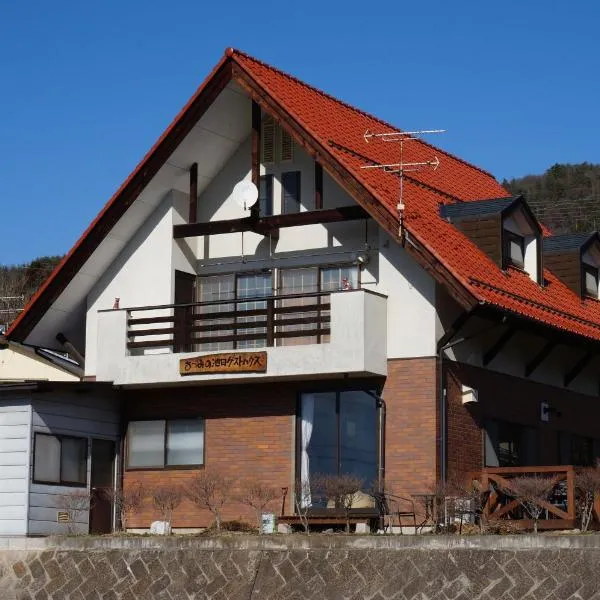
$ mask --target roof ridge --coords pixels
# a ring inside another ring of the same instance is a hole
[[[225,52],[226,55],[234,58],[236,54],[244,57],[273,71],[278,73],[311,90],[341,105],[378,122],[394,131],[403,131],[402,129],[370,113],[334,96],[331,94],[313,85],[308,83],[289,73],[236,48],[228,47]],[[419,141],[430,148],[443,153],[451,158],[492,178],[497,181],[492,173],[452,153],[442,149],[418,137]]]

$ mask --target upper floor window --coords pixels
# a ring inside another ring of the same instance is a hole
[[[285,214],[300,213],[301,201],[301,171],[290,171],[288,172],[283,172],[281,176],[282,196],[282,212]]]
[[[583,273],[584,295],[593,298],[598,299],[599,295],[599,280],[598,282],[599,269],[592,265],[584,263],[582,264]]]
[[[260,177],[259,200],[259,212],[260,216],[269,216],[273,215],[273,175],[265,175]]]
[[[128,424],[127,436],[127,468],[159,468],[183,466],[201,466],[204,462],[204,420],[200,418],[192,419],[132,421]]]
[[[517,267],[517,268],[524,269],[525,245],[524,237],[506,229],[504,232],[504,252],[505,264]]]
[[[525,271],[533,281],[539,282],[542,280],[541,248],[541,229],[527,205],[522,202],[517,202],[502,215],[502,262],[503,268],[511,266]]]

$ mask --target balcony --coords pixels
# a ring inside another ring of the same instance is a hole
[[[296,379],[309,377],[362,376],[384,376],[387,372],[387,298],[364,289],[335,292],[271,296],[231,299],[181,305],[149,306],[99,312],[96,379],[120,385],[168,384],[193,381],[208,382],[238,380]],[[222,363],[243,360],[249,353],[261,356],[261,368],[255,371],[228,372],[186,371],[182,362],[194,360],[193,364]]]

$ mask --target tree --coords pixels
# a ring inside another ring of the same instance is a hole
[[[114,503],[120,516],[121,524],[121,528],[126,531],[130,517],[140,509],[147,494],[147,492],[141,483],[134,483],[126,487],[122,487],[117,490],[113,488],[106,488],[101,492],[105,498]]]
[[[223,509],[231,497],[231,491],[232,481],[226,478],[217,472],[205,470],[200,472],[191,480],[186,485],[184,489],[185,494],[193,503],[202,508],[209,510],[215,517],[216,530],[220,532],[221,526]]]
[[[312,498],[310,481],[307,479],[299,479],[295,481],[294,492],[294,504],[296,513],[300,519],[301,525],[303,526],[305,533],[309,534],[309,521],[308,517],[312,502]]]
[[[580,469],[575,476],[575,485],[577,493],[577,511],[582,532],[586,532],[592,519],[595,501],[598,494],[600,494],[600,468],[598,466]]]
[[[255,512],[259,535],[262,533],[262,515],[273,501],[278,497],[279,493],[276,489],[261,482],[253,480],[245,483],[242,488],[242,492],[239,494],[238,499],[241,503],[251,507]]]
[[[151,491],[153,503],[160,516],[161,520],[168,523],[168,531],[171,532],[171,525],[174,512],[181,502],[183,497],[181,486],[165,485],[156,488]]]
[[[88,489],[81,489],[63,493],[59,495],[57,501],[58,509],[68,513],[68,518],[64,522],[68,535],[72,535],[76,533],[76,526],[79,517],[90,509],[91,499]]]
[[[334,503],[336,508],[341,508],[344,512],[346,525],[345,529],[346,533],[350,533],[350,512],[353,506],[362,492],[363,481],[360,477],[348,473],[339,475],[325,474],[316,475],[312,480],[314,490],[321,494],[327,500]]]
[[[510,488],[504,490],[506,494],[514,496],[521,505],[533,520],[534,533],[537,534],[538,530],[538,520],[544,509],[540,502],[546,501],[555,483],[553,478],[536,475],[530,476],[522,476],[511,479]]]

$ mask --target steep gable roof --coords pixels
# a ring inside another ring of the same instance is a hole
[[[396,144],[365,143],[364,134],[367,130],[378,132],[392,131],[396,128],[240,51],[229,49],[211,74],[42,287],[7,333],[12,339],[25,339],[47,308],[66,286],[84,260],[89,257],[101,238],[116,222],[156,171],[210,104],[229,79],[234,78],[265,110],[274,112],[296,139],[327,167],[389,233],[398,233],[399,221],[397,208],[399,188],[397,175],[378,169],[362,169],[370,163],[398,163],[398,149]],[[600,341],[600,303],[581,299],[548,270],[544,271],[545,285],[540,286],[523,273],[515,270],[503,271],[483,252],[440,214],[441,205],[453,206],[489,198],[511,201],[507,192],[489,173],[418,139],[404,146],[404,161],[429,161],[434,153],[441,159],[438,170],[414,172],[404,178],[404,220],[406,248],[439,280],[451,287],[464,306],[484,304],[596,341]]]

